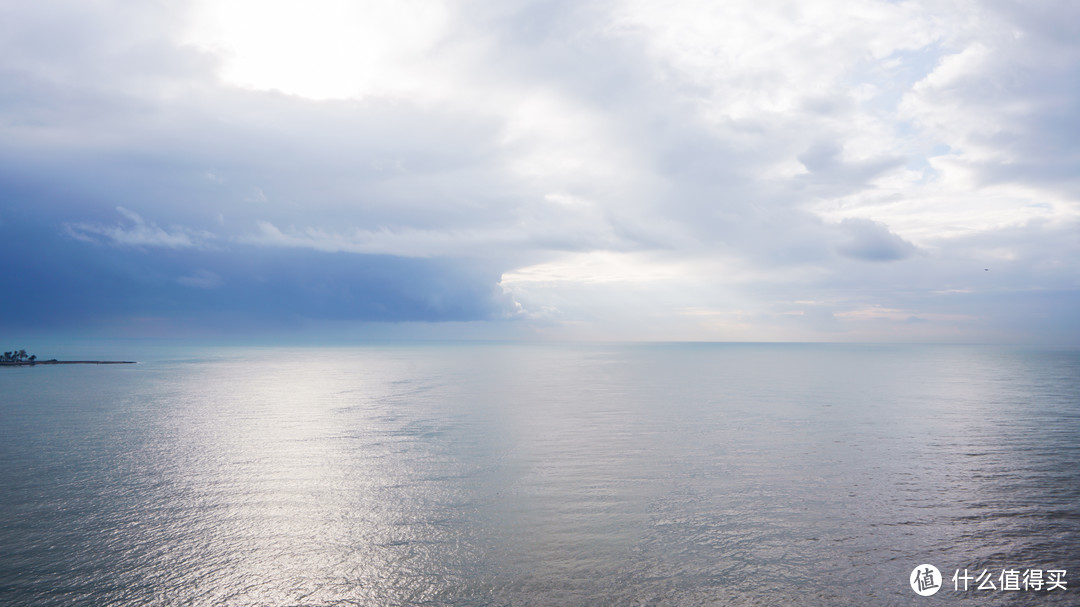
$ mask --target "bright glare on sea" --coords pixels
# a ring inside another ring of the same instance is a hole
[[[1080,350],[954,346],[407,344],[334,349],[268,348],[152,351],[137,365],[0,368],[0,605],[385,606],[410,605],[917,605],[1080,604]],[[1007,570],[1065,570],[1066,589],[1002,590],[1000,574]],[[921,599],[908,584],[913,567],[933,563],[945,577],[939,594]],[[954,590],[953,573],[991,574],[997,590]]]

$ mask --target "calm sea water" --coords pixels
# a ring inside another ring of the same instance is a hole
[[[0,603],[7,605],[797,605],[1080,604],[1080,350],[813,345],[452,345],[375,346],[349,349],[279,348],[152,352],[137,365],[0,368]],[[1002,570],[1065,569],[1066,591],[952,590],[955,570],[990,573],[997,588]],[[911,570],[926,562],[946,574],[942,591],[921,599],[908,585]]]

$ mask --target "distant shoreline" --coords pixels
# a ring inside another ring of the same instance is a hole
[[[47,360],[45,361],[33,361],[5,362],[0,362],[0,366],[25,366],[48,365],[90,364],[136,364],[136,361],[94,361],[90,360],[70,361]]]

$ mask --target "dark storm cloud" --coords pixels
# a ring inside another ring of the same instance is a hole
[[[13,296],[3,298],[0,308],[7,329],[18,331],[36,326],[62,328],[105,323],[123,325],[131,317],[162,317],[211,328],[227,335],[238,320],[243,328],[273,328],[308,320],[437,321],[489,319],[509,313],[493,289],[498,273],[446,259],[439,260],[303,251],[270,250],[236,245],[211,250],[185,249],[141,241],[120,246],[89,245],[21,213],[7,213],[0,228],[9,247],[20,253],[0,259],[0,290]]]
[[[506,314],[496,288],[501,269],[485,260],[427,259],[258,247],[237,243],[238,237],[255,230],[260,219],[319,226],[451,226],[463,220],[457,206],[486,208],[496,221],[500,210],[467,182],[477,178],[496,191],[498,179],[475,174],[491,130],[466,113],[419,110],[399,101],[313,102],[271,93],[255,93],[211,84],[213,61],[195,50],[170,43],[173,13],[116,5],[82,8],[58,3],[34,5],[4,6],[8,17],[0,68],[7,76],[0,91],[0,234],[19,254],[4,261],[3,290],[21,294],[4,302],[5,327],[78,326],[122,321],[125,317],[163,317],[204,324],[227,332],[229,319],[244,318],[246,325],[272,325],[299,320],[436,321],[500,318]]]

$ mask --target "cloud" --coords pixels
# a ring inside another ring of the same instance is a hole
[[[167,230],[159,227],[152,222],[148,222],[136,213],[122,207],[116,207],[116,211],[129,221],[130,225],[105,226],[86,223],[69,223],[64,226],[67,233],[76,239],[92,243],[105,243],[119,246],[142,247],[155,247],[175,249],[190,248],[207,248],[211,246],[210,241],[214,239],[214,234],[205,231],[193,230],[179,226],[172,226]]]
[[[814,143],[796,159],[811,173],[800,177],[813,186],[817,186],[818,191],[836,195],[865,189],[868,184],[888,171],[902,167],[906,161],[902,157],[888,156],[867,159],[862,161],[850,162],[843,159],[843,149],[833,141],[820,141]]]
[[[223,56],[218,75],[226,82],[255,89],[274,90],[318,100],[356,97],[389,88],[409,88],[415,60],[424,56],[442,39],[448,26],[448,4],[438,0],[400,0],[390,4],[366,1],[343,2],[332,0],[312,0],[304,4],[262,2],[257,0],[201,0],[192,3],[191,25],[183,35],[187,42]],[[287,46],[280,43],[284,38],[292,41]]]
[[[1080,37],[1080,11],[1075,3],[1060,1],[1030,3],[1005,1],[989,3],[956,37],[951,51],[939,60],[934,70],[905,93],[900,108],[902,118],[915,122],[926,137],[949,145],[951,161],[971,172],[979,183],[1012,183],[1066,193],[1075,200],[1080,193],[1080,161],[1075,152],[1077,143],[1074,135],[1080,125],[1080,52],[1076,42]]]
[[[349,234],[334,233],[315,228],[293,229],[286,233],[270,222],[257,221],[257,233],[240,236],[238,242],[251,245],[310,249],[318,251],[397,255],[407,257],[426,257],[474,251],[499,243],[482,241],[492,238],[499,239],[497,235],[488,235],[472,232],[436,231],[409,229],[395,231],[384,227],[378,230],[356,230]]]
[[[79,273],[66,272],[58,261],[43,268],[91,308],[162,317],[256,310],[263,321],[307,315],[324,320],[536,322],[539,331],[592,335],[737,339],[889,338],[888,331],[960,331],[969,336],[1044,335],[1048,325],[994,303],[1013,294],[1048,315],[1062,315],[1079,279],[1074,268],[1080,212],[1076,124],[1080,111],[1078,9],[1070,2],[960,2],[807,1],[791,3],[626,0],[569,2],[416,2],[375,10],[328,1],[307,12],[272,7],[253,13],[247,0],[139,4],[54,1],[7,6],[0,28],[0,197],[3,233],[64,234],[44,241],[78,261]],[[15,264],[7,286],[30,285],[42,302],[59,294]],[[887,319],[853,314],[861,309],[898,311]],[[976,306],[965,325],[952,316],[964,305]],[[1038,304],[1039,293],[1057,293],[1055,303]],[[278,40],[298,40],[284,55]],[[926,320],[900,327],[899,316]],[[99,294],[82,277],[95,277]]]
[[[840,228],[847,238],[845,242],[837,246],[838,252],[850,258],[866,261],[894,261],[904,259],[911,256],[916,250],[915,246],[893,233],[883,224],[866,219],[852,218],[846,218],[840,222]]]
[[[89,245],[23,214],[15,214],[4,230],[5,241],[14,249],[31,254],[0,259],[0,290],[19,294],[0,303],[0,314],[6,331],[60,330],[108,332],[134,318],[156,317],[179,336],[190,330],[200,334],[238,335],[297,330],[309,322],[458,322],[498,319],[514,316],[515,304],[497,285],[499,272],[480,263],[261,247],[224,243],[222,248],[208,249],[147,247],[134,254],[129,247]]]

